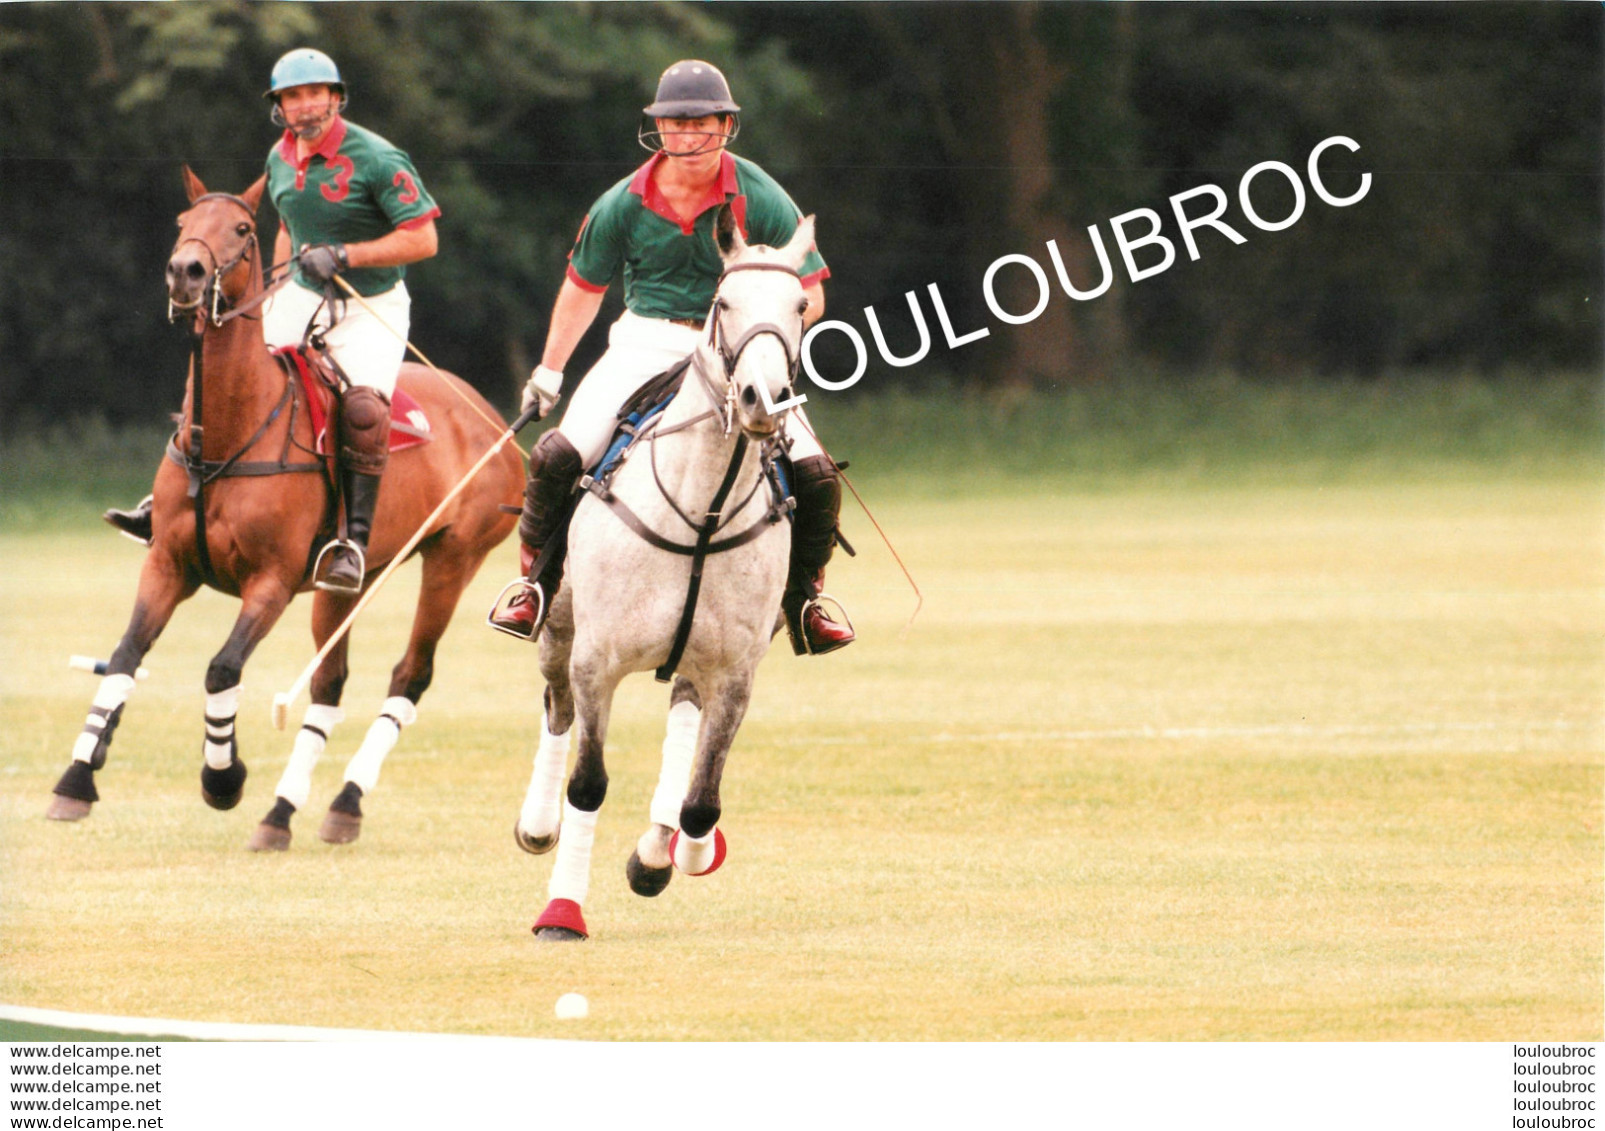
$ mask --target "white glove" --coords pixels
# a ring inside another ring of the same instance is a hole
[[[526,412],[534,405],[539,404],[538,418],[543,418],[549,414],[559,398],[563,381],[563,373],[540,364],[533,371],[523,391],[521,402],[521,414]]]

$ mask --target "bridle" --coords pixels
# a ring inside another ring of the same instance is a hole
[[[724,393],[720,393],[700,363],[700,350],[692,366],[715,404],[723,403],[721,419],[725,435],[729,435],[734,425],[736,402],[734,375],[743,352],[758,337],[770,334],[780,341],[787,363],[787,399],[798,377],[801,363],[800,344],[795,348],[785,329],[773,322],[758,322],[750,325],[732,345],[720,316],[729,309],[729,302],[716,293],[708,318],[708,346],[723,364],[725,381]],[[784,273],[800,280],[800,273],[795,269],[778,263],[752,262],[730,265],[720,276],[720,284],[732,274],[743,271],[775,271]],[[799,343],[801,339],[801,316],[799,312]]]
[[[169,293],[168,316],[170,322],[176,322],[179,316],[206,307],[213,326],[221,327],[226,321],[244,314],[266,299],[269,292],[265,292],[246,306],[225,309],[225,303],[229,301],[223,290],[222,280],[242,264],[251,261],[258,246],[255,224],[255,211],[247,201],[236,195],[218,192],[209,192],[195,198],[190,207],[212,200],[224,200],[241,208],[248,215],[247,230],[239,252],[226,263],[221,263],[217,251],[202,236],[181,236],[169,259],[188,243],[196,243],[205,251],[213,266],[212,274],[206,286],[192,303],[176,303]]]

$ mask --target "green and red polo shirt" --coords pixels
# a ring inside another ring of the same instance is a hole
[[[419,227],[439,215],[441,210],[423,187],[407,154],[377,134],[337,116],[317,148],[302,162],[298,157],[295,135],[288,130],[266,159],[267,191],[290,234],[295,251],[308,244],[363,242],[379,238],[397,229]],[[342,274],[358,293],[368,297],[389,290],[402,280],[406,269],[398,266],[354,268]],[[296,268],[296,282],[309,289],[320,289]]]
[[[659,152],[636,172],[608,189],[591,207],[570,254],[567,275],[579,288],[595,293],[603,292],[619,270],[623,270],[626,307],[640,316],[664,319],[703,319],[710,308],[723,267],[712,232],[718,204],[729,203],[736,222],[748,242],[779,248],[791,240],[802,214],[780,185],[754,162],[723,152],[719,177],[689,223],[682,220],[662,195],[654,175],[665,155]],[[812,249],[800,270],[805,288],[829,276],[829,270],[816,248]]]

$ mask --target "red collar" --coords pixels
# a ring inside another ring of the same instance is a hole
[[[735,158],[726,150],[721,153],[720,171],[708,194],[696,207],[689,223],[670,206],[657,184],[656,174],[660,163],[669,158],[660,150],[636,172],[629,187],[630,192],[641,197],[643,206],[679,226],[685,234],[691,234],[696,218],[709,209],[726,202],[739,192]]]
[[[336,114],[331,125],[318,145],[303,163],[298,157],[297,138],[293,132],[287,129],[282,137],[278,148],[279,154],[284,161],[293,167],[303,168],[310,163],[311,156],[320,156],[327,162],[336,156],[347,132],[347,126],[342,116]]]

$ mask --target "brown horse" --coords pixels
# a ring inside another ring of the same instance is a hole
[[[207,711],[201,780],[203,797],[213,808],[231,809],[242,797],[246,769],[238,754],[234,723],[243,667],[296,593],[311,589],[311,562],[330,532],[336,510],[327,463],[317,452],[305,393],[266,349],[259,309],[264,287],[255,219],[265,179],[238,196],[209,192],[187,167],[183,173],[190,206],[179,218],[179,238],[165,270],[171,310],[192,318],[195,343],[180,429],[154,480],[153,543],[143,564],[133,615],[108,667],[47,815],[56,820],[82,820],[99,798],[93,776],[103,765],[138,666],[179,604],[205,584],[242,600],[239,618],[206,672]],[[516,447],[508,444],[457,497],[419,544],[423,582],[408,647],[393,672],[387,698],[320,830],[332,844],[354,840],[361,826],[360,797],[377,781],[378,769],[431,680],[434,651],[465,588],[490,550],[509,534],[516,520],[498,506],[520,500],[525,477]],[[393,455],[384,478],[368,552],[370,580],[376,576],[507,426],[489,404],[459,378],[407,363],[396,387],[410,393],[427,417],[432,440]],[[290,815],[306,803],[312,769],[335,722],[347,671],[347,643],[342,638],[313,674],[310,706],[272,809],[250,839],[252,849],[288,848]],[[320,590],[314,596],[311,627],[319,648],[343,621],[359,595]]]

